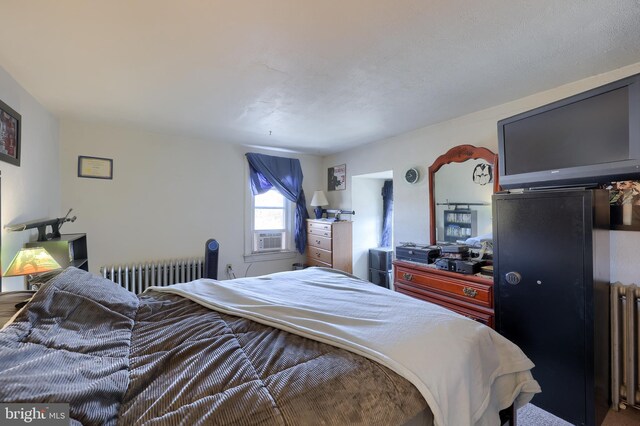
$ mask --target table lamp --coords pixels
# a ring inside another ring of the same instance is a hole
[[[313,195],[310,205],[317,208],[314,209],[316,219],[321,219],[323,214],[322,206],[325,206],[329,204],[325,195],[323,191],[315,191]]]
[[[9,265],[3,276],[5,277],[22,276],[27,275],[27,289],[29,289],[31,279],[36,275],[61,268],[60,264],[42,247],[33,247],[29,248],[21,248]]]

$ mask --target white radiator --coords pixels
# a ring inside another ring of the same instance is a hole
[[[113,281],[128,290],[136,294],[141,294],[148,286],[162,286],[191,281],[203,277],[204,258],[191,258],[193,259],[171,260],[157,261],[140,264],[101,266],[100,269],[102,276]]]
[[[640,408],[640,341],[639,337],[640,327],[640,287],[633,285],[626,286],[616,282],[611,287],[611,350],[612,372],[612,405],[615,410],[629,406]]]

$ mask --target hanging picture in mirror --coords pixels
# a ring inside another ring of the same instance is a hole
[[[493,178],[492,167],[490,164],[485,163],[477,164],[473,170],[473,174],[472,179],[474,183],[481,185],[485,185],[492,182]]]

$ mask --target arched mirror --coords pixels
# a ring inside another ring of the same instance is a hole
[[[430,235],[430,241],[432,245],[437,243],[465,241],[471,238],[479,241],[490,238],[492,230],[491,195],[498,190],[498,156],[488,149],[467,145],[461,145],[452,148],[447,152],[436,159],[429,169]]]

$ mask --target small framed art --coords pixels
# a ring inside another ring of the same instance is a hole
[[[601,187],[609,190],[610,214],[610,229],[617,230],[640,231],[640,181],[635,180],[621,181],[611,182]]]
[[[328,168],[328,191],[342,190],[346,190],[346,164],[340,165]]]
[[[83,156],[78,156],[78,177],[102,179],[113,179],[113,160],[106,158]]]
[[[2,101],[0,101],[0,160],[4,161],[20,167],[21,122],[21,115],[14,110]]]

